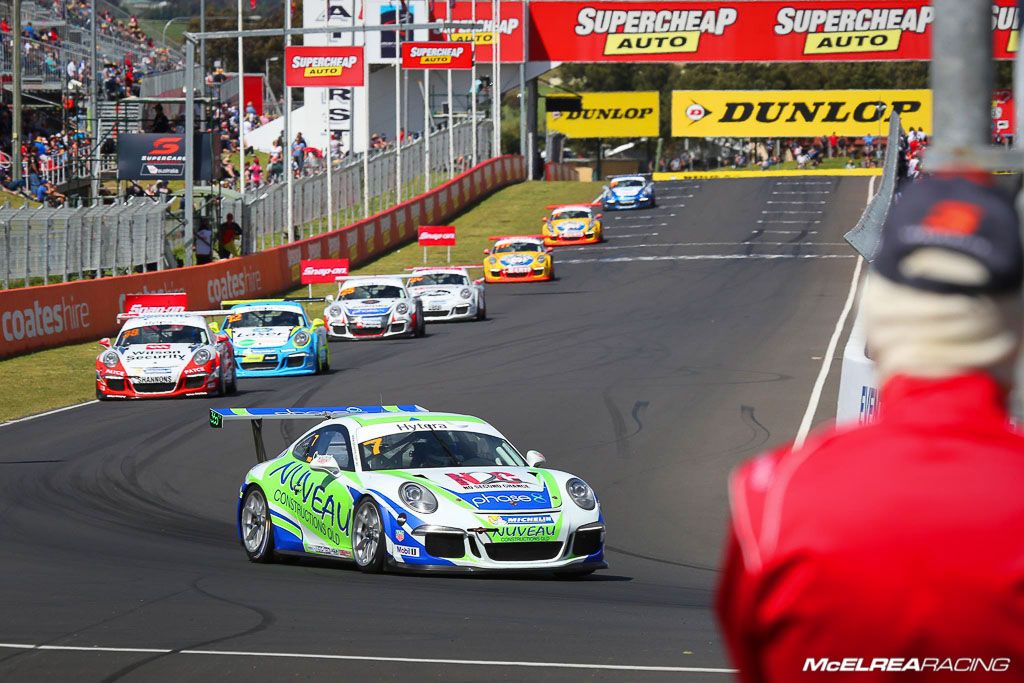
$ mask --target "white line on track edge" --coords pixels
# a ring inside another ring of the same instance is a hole
[[[793,449],[798,449],[803,445],[809,432],[820,402],[821,396],[839,341],[856,298],[863,262],[863,258],[858,256],[845,303],[830,339],[817,376],[804,414],[794,440]],[[867,204],[874,195],[875,176],[871,176],[869,183]]]
[[[32,420],[39,418],[97,403],[100,401],[94,399],[88,401],[28,416],[11,420],[0,422],[0,428],[14,424]]]
[[[574,663],[441,659],[402,657],[386,657],[362,655],[347,655],[256,651],[202,650],[155,648],[41,645],[12,643],[0,643],[0,649],[85,652],[128,653],[249,657],[272,657],[281,658],[405,663],[510,667],[580,669],[599,670],[734,674],[736,669],[695,667],[630,665]]]

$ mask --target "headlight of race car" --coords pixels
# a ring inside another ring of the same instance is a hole
[[[335,305],[331,305],[327,310],[328,317],[333,318],[337,318],[342,316],[343,311],[341,306]]]
[[[401,498],[404,503],[417,512],[429,514],[437,510],[438,504],[437,500],[433,493],[424,487],[414,482],[406,482],[400,486],[399,493]]]
[[[106,366],[110,368],[116,367],[119,361],[119,356],[117,352],[112,350],[107,350],[101,357],[101,362]]]
[[[470,299],[472,295],[471,291],[467,288],[465,288],[461,290],[460,294],[461,298],[466,299]]]
[[[535,258],[536,262],[539,264],[543,264],[548,256],[545,254],[538,254]]]
[[[566,490],[576,505],[585,510],[593,510],[596,505],[596,497],[593,491],[586,482],[578,478],[574,477],[566,481]]]
[[[301,347],[307,345],[311,339],[309,334],[305,331],[300,331],[295,334],[293,338],[293,342],[296,347]]]
[[[398,314],[403,315],[407,314],[409,310],[408,304],[403,303],[399,303],[395,309]]]
[[[193,360],[196,365],[204,365],[210,362],[212,355],[208,349],[204,348],[200,348],[194,353]]]

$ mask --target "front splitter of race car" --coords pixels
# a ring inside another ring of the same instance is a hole
[[[329,321],[327,327],[329,339],[338,340],[359,340],[376,339],[405,336],[410,336],[414,333],[415,327],[409,320],[398,320],[382,324],[360,324],[352,319],[348,319],[344,323],[336,321]]]
[[[317,350],[311,346],[301,351],[294,350],[268,349],[255,350],[245,349],[242,354],[236,355],[235,359],[238,377],[248,378],[255,377],[269,377],[294,376],[315,374],[317,369]]]
[[[500,282],[526,282],[547,281],[553,279],[553,274],[549,272],[545,269],[532,269],[526,273],[510,273],[505,270],[497,270],[485,269],[485,281],[489,283]]]
[[[602,237],[600,233],[589,236],[584,236],[576,238],[553,237],[549,235],[544,237],[544,244],[550,247],[595,244],[602,241]]]
[[[457,301],[453,299],[445,302],[428,302],[424,307],[424,319],[429,322],[443,322],[467,320],[473,320],[478,315],[478,307],[476,303],[462,299]]]
[[[638,197],[619,199],[613,202],[609,202],[606,198],[602,200],[602,208],[604,211],[615,210],[628,210],[646,208],[650,208],[656,206],[655,201],[653,197]]]
[[[171,398],[194,396],[205,396],[217,390],[220,379],[217,373],[182,374],[175,382],[158,383],[134,382],[131,376],[106,373],[97,373],[97,394],[106,399],[128,399]]]

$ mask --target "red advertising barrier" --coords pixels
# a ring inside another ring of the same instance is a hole
[[[303,259],[300,263],[301,272],[300,279],[301,284],[311,284],[334,283],[338,277],[349,275],[349,258],[333,259]]]
[[[519,2],[501,2],[497,22],[495,22],[491,0],[477,0],[475,18],[485,26],[480,31],[458,30],[450,35],[436,34],[431,37],[435,40],[466,43],[475,42],[475,58],[478,63],[493,61],[493,48],[496,34],[501,33],[499,56],[501,63],[516,63],[524,61],[524,27],[523,4]],[[473,16],[473,3],[466,0],[456,0],[452,3],[452,19],[460,21],[469,21]],[[447,3],[435,2],[431,14],[434,21],[447,19]]]
[[[115,320],[130,293],[186,292],[192,309],[217,308],[223,299],[260,297],[282,292],[299,284],[303,259],[347,258],[354,268],[389,248],[413,240],[421,222],[444,222],[466,207],[502,187],[525,179],[525,163],[520,156],[505,156],[485,161],[441,186],[359,222],[328,233],[250,255],[187,268],[0,291],[0,357],[76,342],[92,340],[113,334],[118,328]]]
[[[421,225],[418,229],[418,244],[423,247],[436,246],[456,246],[456,226],[435,226]]]
[[[287,46],[285,50],[286,70],[286,86],[293,87],[361,87],[364,82],[363,47],[315,46]]]
[[[473,63],[471,46],[467,43],[435,42],[402,43],[402,69],[471,69]]]
[[[576,167],[570,164],[555,162],[547,162],[545,165],[545,181],[579,181],[579,175],[576,171]]]
[[[644,2],[592,1],[533,1],[529,8],[530,61],[597,62],[747,62],[929,60],[931,51],[932,0],[769,0],[753,2],[695,1]],[[993,46],[996,59],[1012,59],[1017,49],[1016,0],[993,0]]]

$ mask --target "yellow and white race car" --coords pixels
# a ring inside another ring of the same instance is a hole
[[[542,230],[545,245],[550,246],[593,244],[603,241],[602,213],[595,213],[593,206],[583,204],[555,205],[546,207],[551,211],[549,216],[544,217]]]
[[[546,247],[542,235],[512,236],[490,237],[496,243],[492,249],[484,250],[485,257],[483,265],[485,282],[509,282],[542,281],[554,279],[554,264],[550,253],[553,249]]]

